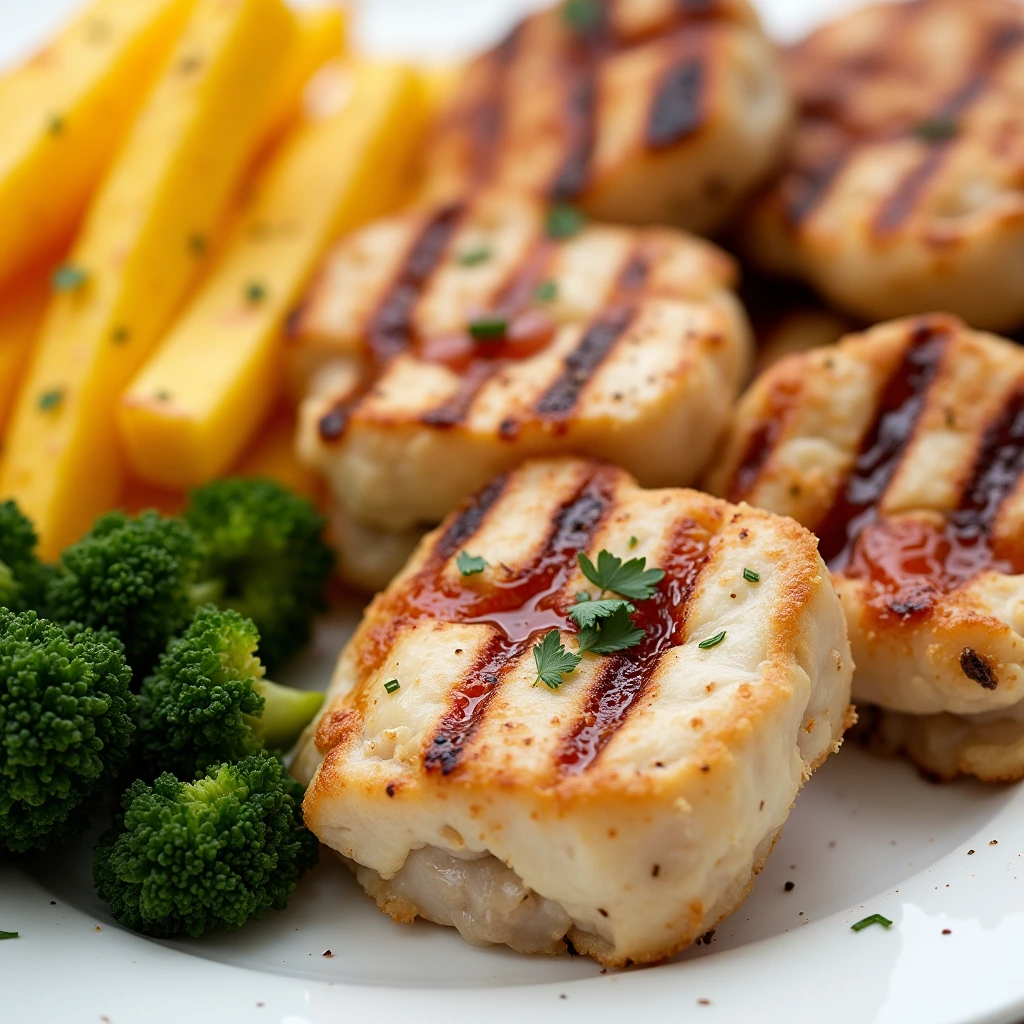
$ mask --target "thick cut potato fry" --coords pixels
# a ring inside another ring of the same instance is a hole
[[[332,238],[390,210],[407,196],[411,161],[425,125],[416,71],[392,62],[357,65],[348,101],[335,113],[307,122],[290,137],[255,187],[254,197],[213,270],[156,353],[131,384],[118,408],[121,436],[135,476],[163,486],[188,487],[216,477],[234,463],[278,396],[282,377],[282,324]]]
[[[94,0],[47,46],[0,78],[0,284],[22,274],[43,255],[70,240],[94,190],[196,0]]]
[[[268,146],[278,141],[300,113],[302,96],[305,86],[317,70],[332,60],[337,60],[344,56],[347,37],[347,12],[339,6],[324,6],[303,9],[297,12],[298,33],[275,83],[275,90],[266,114],[264,144]]]
[[[49,271],[44,267],[22,276],[9,283],[0,293],[0,451],[2,451],[5,428],[15,400],[18,388],[28,363],[33,344],[39,334],[50,293]]]
[[[118,397],[145,359],[202,267],[205,241],[217,230],[232,192],[257,144],[274,78],[295,33],[295,18],[281,0],[200,0],[91,209],[69,264],[56,279],[60,292],[52,300],[37,350],[17,403],[0,472],[0,495],[14,497],[36,524],[43,558],[55,558],[63,546],[77,538],[118,496],[123,469],[116,439],[115,410]]]

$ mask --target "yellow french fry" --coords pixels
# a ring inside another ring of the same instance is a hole
[[[152,358],[131,383],[119,406],[120,435],[135,476],[168,487],[191,487],[221,474],[236,461],[280,394],[283,323],[328,245],[336,236],[395,207],[407,194],[409,170],[423,127],[423,112],[415,71],[398,63],[365,63],[356,67],[348,101],[333,113],[305,123],[289,137],[255,186],[255,195],[212,271]]]
[[[205,241],[218,230],[230,197],[257,145],[273,81],[295,32],[295,18],[281,0],[200,0],[93,204],[69,262],[55,277],[55,294],[10,426],[0,472],[0,497],[14,497],[38,529],[42,557],[52,559],[91,525],[93,518],[112,504],[119,492],[123,465],[116,441],[115,411],[118,397],[141,366],[202,268]]]
[[[69,242],[96,186],[192,8],[194,0],[94,0],[40,51],[0,77],[0,283],[9,281],[65,242]]]
[[[35,341],[40,330],[50,293],[49,269],[37,270],[12,281],[0,293],[0,451],[2,446],[6,424],[11,411]]]
[[[298,34],[278,75],[266,117],[265,144],[272,144],[278,140],[300,113],[302,96],[306,84],[316,71],[330,61],[340,59],[345,53],[347,34],[347,13],[340,5],[304,8],[297,12]]]

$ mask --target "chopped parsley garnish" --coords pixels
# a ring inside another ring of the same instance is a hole
[[[0,940],[15,939],[20,937],[19,932],[15,931],[0,931]]]
[[[398,679],[392,679],[384,683],[384,688],[388,694],[392,694],[401,688]]]
[[[114,329],[111,334],[111,340],[116,344],[121,344],[126,343],[129,339],[130,333],[127,327],[122,326]]]
[[[187,238],[187,245],[191,254],[197,257],[201,257],[206,253],[207,247],[207,240],[202,234],[194,233]]]
[[[720,644],[724,639],[726,635],[726,631],[724,630],[717,634],[702,641],[697,645],[701,649],[710,649]]]
[[[743,570],[742,575],[745,580],[752,583],[756,583],[760,582],[760,574],[746,567]]]
[[[580,630],[579,638],[579,654],[587,652],[602,655],[606,655],[630,648],[640,643],[645,635],[645,631],[635,625],[630,617],[632,605],[624,601],[616,601],[614,610],[607,616],[601,618],[599,623]]]
[[[602,12],[599,0],[565,0],[562,7],[562,13],[565,24],[574,32],[581,34],[590,34],[600,27],[602,20]]]
[[[487,261],[491,257],[492,253],[490,249],[483,246],[468,250],[459,255],[458,260],[459,264],[463,266],[474,266]]]
[[[41,410],[48,411],[58,408],[63,400],[63,390],[56,388],[45,392],[39,397],[38,405]]]
[[[160,389],[155,392],[155,396],[156,400],[163,402],[169,401],[171,397],[170,392],[165,389]]]
[[[581,660],[581,656],[568,651],[561,642],[559,631],[553,628],[533,650],[537,671],[537,677],[534,683],[542,682],[552,690],[558,689],[563,682],[563,675],[570,673],[578,666]]]
[[[875,913],[857,922],[850,927],[853,931],[859,931],[874,924],[878,924],[886,928],[890,928],[893,922],[880,914]]]
[[[629,538],[628,546],[631,550],[636,547],[638,543],[638,538],[634,535]]]
[[[558,286],[556,281],[548,279],[542,282],[536,287],[534,294],[536,301],[544,303],[549,303],[555,300],[558,294]]]
[[[922,141],[933,143],[947,141],[955,137],[960,130],[956,120],[948,116],[940,115],[921,122],[916,125],[914,129],[915,136]]]
[[[485,316],[476,318],[469,323],[469,333],[475,340],[484,341],[501,340],[506,336],[508,328],[508,322],[505,317],[497,316]]]
[[[546,227],[546,233],[550,238],[559,240],[569,238],[577,234],[583,227],[585,223],[584,215],[577,209],[569,204],[558,203],[551,206],[547,214]]]
[[[463,550],[458,555],[456,559],[457,566],[462,576],[466,577],[482,572],[488,564],[482,556],[474,556]]]
[[[619,558],[606,550],[601,550],[598,554],[596,567],[584,552],[580,552],[578,556],[579,564],[586,578],[599,587],[602,593],[609,591],[625,598],[636,601],[646,600],[654,596],[654,588],[665,576],[665,572],[658,568],[646,569],[646,557],[631,559],[625,563]]]
[[[595,600],[590,600],[589,595],[582,597],[578,593],[577,598],[577,604],[570,608],[568,614],[570,618],[581,630],[595,626],[599,620],[611,618],[622,606],[626,608],[627,614],[631,613],[636,610],[633,605],[621,599],[616,598]]]
[[[88,280],[88,275],[85,270],[72,264],[64,264],[55,270],[51,279],[51,286],[54,291],[61,292],[70,292],[80,290]]]
[[[252,282],[246,286],[245,297],[248,302],[253,305],[261,303],[266,297],[266,288],[259,282]]]
[[[55,136],[61,135],[64,131],[65,127],[65,121],[63,117],[59,115],[52,115],[47,122],[47,131],[50,135]]]

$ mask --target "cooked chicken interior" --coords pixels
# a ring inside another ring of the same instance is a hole
[[[747,0],[573,0],[525,18],[500,44],[470,63],[427,149],[427,193],[432,199],[460,197],[482,183],[507,187],[549,200],[581,203],[593,216],[630,223],[669,223],[704,233],[715,229],[734,211],[739,200],[771,171],[779,158],[792,111],[778,53],[763,33]]]
[[[933,315],[888,323],[829,347],[786,358],[760,377],[741,400],[731,437],[707,484],[712,491],[794,517],[816,532],[847,615],[856,665],[854,698],[908,716],[941,716],[912,722],[893,716],[883,746],[904,746],[927,769],[943,776],[963,771],[993,779],[1024,777],[1024,635],[1024,351],[1004,339],[971,331],[951,316]]]
[[[776,840],[802,782],[839,743],[847,718],[852,665],[841,609],[811,535],[794,521],[683,489],[644,491],[625,472],[601,462],[557,459],[534,461],[496,479],[425,538],[398,578],[375,598],[338,664],[322,716],[301,744],[293,771],[310,784],[304,807],[307,826],[351,863],[359,881],[384,912],[403,922],[419,916],[456,927],[471,943],[504,943],[525,952],[562,953],[567,943],[609,965],[660,960],[683,948],[739,905]],[[579,628],[581,616],[601,613],[597,626]],[[580,551],[594,563],[585,577]]]
[[[789,144],[784,171],[741,221],[747,250],[764,269],[801,278],[819,289],[827,298],[868,322],[940,308],[961,316],[976,327],[1006,331],[1024,322],[1024,291],[1019,287],[1024,260],[1024,5],[1012,0],[912,0],[863,7],[825,26],[789,52],[786,61],[798,103],[798,127]]]
[[[652,487],[695,481],[720,439],[749,362],[751,345],[747,320],[732,290],[735,266],[717,247],[672,230],[585,226],[553,238],[544,205],[511,193],[488,193],[468,202],[413,212],[374,225],[345,239],[334,249],[293,325],[290,349],[295,376],[308,393],[302,405],[299,448],[306,462],[326,475],[338,507],[339,536],[358,539],[367,529],[405,533],[436,524],[468,494],[530,455],[575,451],[616,461]],[[341,549],[350,576],[366,578],[357,540]]]

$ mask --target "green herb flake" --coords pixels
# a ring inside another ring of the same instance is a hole
[[[51,278],[51,288],[57,292],[72,292],[80,289],[87,283],[88,275],[85,270],[72,264],[64,264],[56,269]]]
[[[155,399],[161,402],[166,402],[170,400],[171,396],[170,392],[165,389],[160,389],[155,392]]]
[[[570,205],[562,203],[556,203],[549,208],[546,221],[546,233],[551,239],[562,240],[572,237],[581,231],[585,223],[584,215],[577,209]]]
[[[627,614],[635,611],[635,607],[630,603],[618,598],[595,600],[589,600],[589,595],[587,600],[577,603],[569,609],[568,616],[580,629],[594,627],[600,620],[610,618],[622,607],[626,608]]]
[[[571,31],[580,34],[590,34],[599,29],[603,21],[600,0],[565,0],[562,6],[562,14],[564,22]]]
[[[548,279],[542,282],[536,287],[534,294],[536,301],[543,303],[548,303],[552,302],[557,298],[558,292],[558,286],[556,281]]]
[[[572,672],[582,660],[580,656],[567,651],[561,642],[558,630],[553,628],[533,650],[537,671],[537,677],[534,683],[542,682],[552,690],[557,690],[563,683],[563,675]]]
[[[65,119],[59,115],[51,115],[48,119],[46,125],[46,132],[52,136],[59,136],[64,133],[66,126]]]
[[[114,344],[125,344],[129,339],[130,333],[127,327],[121,326],[114,329],[111,334],[111,339]]]
[[[638,538],[634,535],[629,538],[628,546],[631,550],[636,547],[638,543]]]
[[[491,250],[483,245],[474,249],[470,249],[462,253],[458,257],[458,263],[463,266],[474,266],[485,262],[491,258],[492,254]]]
[[[633,607],[628,602],[620,601],[610,615],[601,619],[597,624],[581,630],[579,637],[579,654],[587,652],[602,655],[610,654],[630,648],[640,643],[645,635],[645,631],[634,624],[630,616]]]
[[[20,937],[19,932],[15,931],[0,931],[0,940],[12,939],[16,939]]]
[[[251,282],[246,286],[245,293],[245,297],[247,302],[253,305],[259,305],[266,297],[266,289],[262,283],[258,282]]]
[[[42,411],[50,411],[56,409],[61,405],[64,396],[62,389],[56,388],[45,392],[39,397],[38,406]]]
[[[887,929],[891,927],[893,922],[880,914],[875,913],[857,922],[851,926],[851,929],[858,932],[872,925],[877,924],[882,926]]]
[[[497,316],[477,317],[468,324],[469,334],[477,341],[493,341],[505,338],[508,328],[508,322],[505,317]]]
[[[392,679],[384,683],[384,688],[388,694],[392,694],[400,689],[400,682],[396,679]]]
[[[606,550],[601,550],[598,554],[596,567],[584,552],[578,553],[578,561],[586,578],[600,588],[602,592],[608,591],[634,601],[646,600],[654,596],[654,587],[666,576],[663,570],[656,568],[646,569],[646,557],[634,558],[624,563],[621,559]]]
[[[914,128],[914,135],[923,142],[934,143],[948,141],[955,137],[960,130],[956,120],[948,116],[940,115],[920,122]]]
[[[742,573],[743,579],[751,583],[760,583],[760,574],[750,569],[745,567]]]
[[[458,555],[456,559],[456,563],[460,573],[464,578],[484,571],[488,564],[483,557],[471,555],[463,549]]]
[[[723,641],[726,636],[726,631],[724,630],[717,634],[702,641],[697,645],[701,649],[710,649],[716,647]]]
[[[194,233],[188,236],[187,243],[188,251],[194,256],[198,258],[204,256],[207,250],[207,240],[202,234]]]

